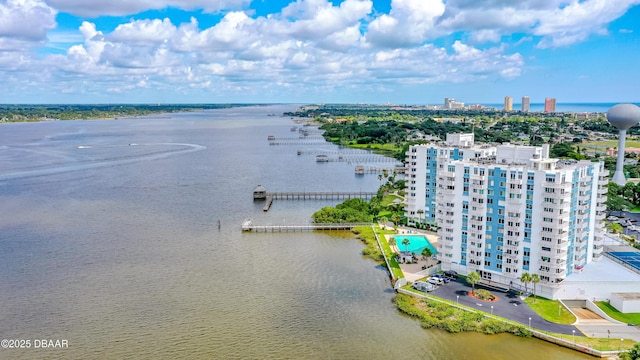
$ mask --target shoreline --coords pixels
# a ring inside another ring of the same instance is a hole
[[[130,119],[147,116],[162,115],[200,111],[234,108],[234,107],[267,106],[263,104],[162,104],[153,105],[149,104],[130,104],[84,105],[80,104],[72,105],[43,105],[0,105],[0,123],[38,122],[80,120],[113,120]]]

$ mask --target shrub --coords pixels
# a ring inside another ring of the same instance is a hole
[[[495,296],[491,294],[488,290],[483,289],[479,289],[474,292],[474,295],[478,298],[482,300],[494,300],[495,298]]]
[[[507,323],[500,321],[492,319],[485,319],[481,327],[481,331],[485,334],[496,334],[506,332],[510,330],[511,325]]]

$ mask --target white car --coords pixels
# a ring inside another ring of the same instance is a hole
[[[617,221],[620,219],[616,216],[608,216],[606,219],[609,221]]]

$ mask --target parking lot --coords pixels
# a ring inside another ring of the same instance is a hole
[[[524,325],[530,325],[534,328],[564,334],[572,334],[576,327],[571,325],[562,325],[549,322],[545,320],[536,313],[513,291],[506,292],[487,287],[480,284],[475,286],[476,289],[488,289],[493,295],[497,296],[497,300],[492,302],[484,301],[474,298],[469,295],[471,288],[464,279],[457,279],[445,284],[439,285],[436,289],[429,292],[429,294],[465,305],[483,311],[512,320],[516,321]],[[576,330],[576,334],[581,333]]]
[[[627,211],[623,211],[619,212],[618,211],[610,213],[606,220],[612,222],[616,222],[623,226],[623,234],[631,236],[635,234],[636,238],[640,238],[640,213],[632,213]],[[618,219],[614,220],[611,216],[612,216]]]

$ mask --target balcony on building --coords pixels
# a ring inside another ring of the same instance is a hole
[[[605,187],[607,186],[609,181],[610,181],[608,177],[599,177],[598,182],[598,186],[601,187]]]

